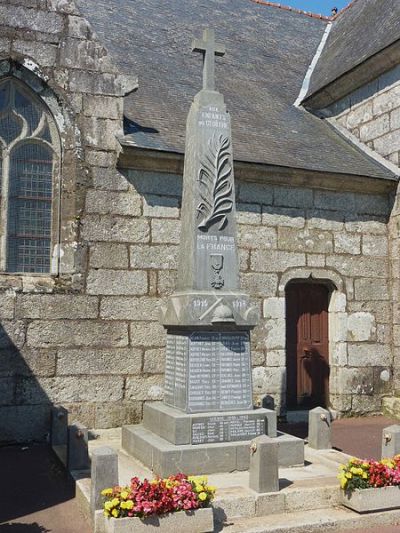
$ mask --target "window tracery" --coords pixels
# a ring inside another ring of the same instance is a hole
[[[54,209],[55,197],[55,177],[58,173],[59,159],[57,151],[59,144],[58,132],[53,119],[46,106],[34,95],[30,89],[16,79],[10,77],[0,81],[0,162],[1,196],[0,200],[1,216],[0,269],[10,272],[30,272],[43,273],[56,271],[52,259],[52,250],[57,232],[57,209]]]

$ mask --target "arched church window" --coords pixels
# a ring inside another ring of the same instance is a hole
[[[0,198],[1,227],[0,254],[0,269],[7,272],[56,273],[56,261],[52,260],[52,249],[56,248],[58,227],[55,189],[59,189],[56,179],[59,169],[59,138],[57,128],[50,112],[43,102],[26,86],[18,80],[10,77],[0,81],[0,175],[1,179]]]

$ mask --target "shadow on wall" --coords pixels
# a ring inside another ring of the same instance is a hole
[[[119,171],[133,187],[139,195],[143,196],[144,202],[144,216],[161,217],[179,218],[178,208],[181,206],[182,192],[182,175],[160,172],[119,169]],[[175,209],[169,213],[157,213],[157,209],[164,207]],[[146,212],[146,207],[154,207],[154,212],[150,210]]]
[[[344,231],[361,235],[363,231],[377,235],[385,231],[379,225],[386,225],[393,207],[394,197],[388,194],[376,194],[314,190],[308,188],[279,186],[268,183],[251,183],[236,179],[236,206],[238,222],[244,224],[269,226],[289,231],[303,229],[306,221],[309,230]],[[144,216],[178,218],[179,214],[173,213],[157,214],[157,209],[165,207],[174,208],[180,207],[182,198],[182,175],[171,173],[129,169],[119,169],[136,191],[144,198],[145,206],[153,207],[154,211],[144,212]]]
[[[45,441],[50,431],[50,421],[51,401],[39,382],[38,377],[54,375],[56,359],[56,351],[52,349],[37,349],[25,347],[25,325],[21,322],[16,320],[0,322],[0,444],[9,444],[17,442],[38,441]]]

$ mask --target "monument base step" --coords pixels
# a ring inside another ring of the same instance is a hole
[[[263,408],[256,408],[247,410],[222,412],[211,412],[191,414],[187,414],[162,402],[145,402],[143,416],[143,426],[150,431],[174,445],[194,444],[193,445],[238,441],[247,441],[263,434],[273,437],[277,437],[277,417],[275,411]]]
[[[223,533],[306,533],[339,532],[353,529],[366,531],[373,527],[382,528],[383,526],[398,525],[400,521],[400,510],[386,511],[361,515],[355,512],[340,508],[332,509],[322,509],[293,512],[288,511],[281,514],[275,514],[268,516],[236,519],[223,527]]]
[[[335,450],[314,450],[305,445],[304,449],[306,461],[304,466],[292,468],[279,468],[280,486],[279,492],[269,493],[257,493],[249,488],[249,471],[237,471],[230,473],[217,473],[208,475],[209,484],[217,488],[216,497],[212,504],[216,522],[225,524],[224,529],[233,533],[277,532],[288,531],[295,533],[307,533],[319,530],[314,528],[316,515],[321,517],[322,528],[318,531],[342,531],[341,524],[347,527],[354,527],[352,521],[342,522],[342,512],[337,520],[339,526],[335,530],[336,516],[326,523],[323,517],[332,516],[331,512],[339,505],[340,493],[337,475],[339,464],[346,463],[350,457]],[[153,473],[138,460],[121,449],[121,428],[105,430],[96,430],[95,438],[89,441],[90,452],[99,447],[110,446],[118,451],[119,473],[119,482],[121,486],[128,485],[133,476],[137,476],[141,479],[152,479]],[[76,477],[76,492],[79,503],[89,516],[90,478],[80,472]],[[357,520],[364,519],[352,511],[345,511],[346,517],[353,517]],[[288,522],[290,516],[294,517],[289,523],[291,528],[299,527],[301,529],[289,529]],[[390,511],[379,515],[385,520]],[[272,515],[280,517],[275,520]]]
[[[210,474],[218,472],[228,472],[248,470],[250,457],[250,440],[209,444],[191,445],[174,445],[147,429],[142,424],[122,427],[122,448],[128,453],[140,461],[158,475],[165,477],[181,472],[194,475],[201,474]],[[296,437],[278,432],[276,439],[279,445],[279,466],[299,466],[304,464],[304,441]]]

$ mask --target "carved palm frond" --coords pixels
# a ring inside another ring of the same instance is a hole
[[[230,142],[229,138],[222,135],[211,137],[208,143],[208,151],[201,162],[201,167],[199,171],[200,195],[201,201],[197,209],[203,219],[199,225],[199,229],[206,231],[211,226],[220,220],[219,230],[223,228],[227,221],[227,214],[232,210],[233,204],[232,193],[233,189],[230,177],[232,170],[230,162]]]

